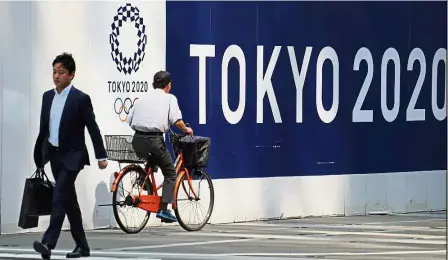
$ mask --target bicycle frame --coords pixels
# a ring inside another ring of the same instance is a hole
[[[127,171],[132,170],[145,174],[145,177],[139,189],[138,195],[132,198],[134,203],[140,208],[146,211],[156,213],[158,212],[161,197],[158,192],[159,189],[163,187],[163,183],[157,185],[155,178],[153,166],[152,168],[149,163],[146,163],[144,170],[140,165],[134,164],[130,164],[125,167],[119,172],[114,172],[114,181],[111,188],[111,192],[115,191],[119,182]],[[181,152],[177,157],[175,163],[174,162],[177,177],[176,180],[174,192],[174,198],[176,198],[179,189],[179,185],[182,183],[182,186],[186,194],[188,194],[184,182],[182,182],[183,176],[186,174],[188,183],[193,194],[195,200],[199,200],[199,199],[196,193],[192,188],[192,179],[188,170],[184,165],[183,155]],[[153,194],[151,195],[141,195],[145,183],[148,178],[150,178]],[[172,205],[173,209],[177,209],[177,203],[174,201]]]

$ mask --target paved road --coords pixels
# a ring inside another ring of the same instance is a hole
[[[268,260],[297,259],[392,260],[402,259],[413,260],[439,260],[446,259],[446,211],[445,212],[427,213],[386,216],[335,217],[277,220],[219,225],[210,225],[199,232],[187,232],[176,226],[152,227],[136,235],[127,235],[119,230],[97,230],[88,233],[93,256],[85,259],[115,260],[120,259],[157,259],[161,260],[176,259],[180,260],[193,259],[249,260],[258,259]],[[0,259],[40,259],[31,248],[32,241],[40,238],[41,234],[25,234],[21,235],[0,235]],[[73,248],[73,243],[69,232],[64,232],[52,259],[65,259],[65,254]]]

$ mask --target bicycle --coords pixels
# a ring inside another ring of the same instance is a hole
[[[155,174],[158,170],[158,166],[151,162],[152,154],[145,158],[141,158],[137,156],[133,149],[131,144],[133,137],[132,135],[105,135],[106,149],[109,160],[119,162],[120,172],[114,172],[114,180],[111,187],[113,212],[118,225],[122,231],[128,234],[134,234],[138,233],[145,228],[151,213],[157,213],[159,209],[159,205],[161,197],[158,191],[163,187],[163,183],[157,185],[155,178]],[[185,231],[199,231],[207,224],[212,214],[214,203],[214,188],[210,176],[205,170],[203,165],[195,166],[197,165],[190,166],[185,164],[186,154],[182,151],[181,138],[187,134],[176,134],[170,128],[168,132],[176,159],[174,163],[177,176],[175,186],[172,207],[179,224]],[[199,192],[195,192],[192,186],[194,177],[204,177],[210,188],[210,201],[208,210],[205,216],[198,226],[194,227],[187,224],[185,219],[181,216],[178,204],[180,187],[182,186],[183,190],[187,195],[187,200],[191,202],[201,200]],[[127,228],[119,218],[117,206],[128,206],[135,208],[142,209],[146,214],[138,227],[134,229]],[[117,198],[119,185],[127,175],[132,172],[136,172],[138,176],[132,185],[133,189],[137,183],[138,190],[138,194],[133,196],[129,194],[125,197],[124,201],[119,202]],[[129,164],[121,169],[121,163],[127,163]],[[147,191],[148,195],[142,195],[142,191]],[[191,154],[187,154],[187,159],[191,159]],[[184,184],[186,179],[188,185]],[[145,164],[143,168],[140,164]],[[187,186],[190,188],[188,193]]]

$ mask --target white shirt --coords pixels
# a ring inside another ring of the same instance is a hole
[[[136,100],[128,116],[127,121],[132,129],[144,132],[161,132],[165,133],[169,128],[169,126],[182,118],[182,114],[178,105],[177,99],[174,95],[167,93],[161,89],[155,89],[152,92]]]
[[[49,132],[50,133],[48,141],[54,146],[57,147],[59,146],[59,128],[63,110],[69,93],[71,89],[72,85],[71,84],[68,86],[59,94],[55,88],[54,90],[55,94],[53,99],[52,102],[50,113]]]
[[[58,147],[59,145],[59,131],[60,123],[64,107],[69,93],[72,87],[72,83],[59,94],[55,88],[54,90],[55,94],[52,103],[50,113],[49,132],[50,134],[48,140],[53,146]],[[99,158],[98,161],[106,160],[106,158]]]

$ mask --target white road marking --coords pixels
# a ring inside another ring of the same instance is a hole
[[[20,254],[4,253],[0,253],[0,258],[6,258],[11,259],[9,258],[29,259],[41,259],[41,256],[38,254]],[[95,260],[123,260],[123,258],[100,257],[83,257],[83,259],[90,260],[88,259]],[[52,254],[51,259],[66,259],[66,257],[61,255],[53,255]],[[159,258],[156,258],[158,259],[153,258],[145,258],[145,260],[163,260]],[[126,258],[129,259],[131,258]]]
[[[395,237],[409,238],[432,239],[438,239],[444,237],[447,231],[439,230],[424,230],[427,231],[434,231],[430,233],[440,233],[440,235],[427,235],[408,233],[388,233],[386,232],[401,231],[411,231],[409,230],[398,229],[394,230],[386,230],[378,228],[378,230],[373,232],[365,231],[341,231],[323,230],[319,230],[307,228],[294,227],[296,228],[288,227],[283,228],[275,228],[261,229],[257,229],[257,231],[274,231],[287,230],[292,233],[300,233],[321,234],[344,235],[378,236]],[[336,229],[361,229],[356,227],[348,227],[350,228],[343,227],[333,228]],[[248,230],[233,230],[228,233],[244,232]],[[424,231],[422,230],[412,230],[415,231]]]
[[[216,257],[218,254],[211,254],[189,253],[185,253],[151,252],[120,252],[96,251],[90,251],[91,257],[103,257],[103,259],[106,257],[118,257],[122,258],[143,257],[154,256],[159,257],[168,256],[185,257],[183,256],[194,257]],[[0,253],[17,254],[17,255],[21,254],[23,255],[26,253],[34,255],[38,254],[32,249],[28,248],[4,248],[0,247]],[[52,250],[52,259],[54,258],[53,256],[65,256],[70,250]],[[156,260],[161,260],[160,258]]]
[[[335,231],[315,230],[304,230],[303,233],[318,234],[342,235],[348,235],[369,236],[373,236],[394,237],[408,238],[429,239],[439,239],[443,236],[429,236],[425,235],[409,234],[394,233],[374,232],[364,232],[342,231]]]
[[[430,227],[426,227],[404,226],[382,225],[374,225],[376,223],[368,224],[334,224],[330,225],[322,224],[296,223],[298,224],[278,224],[256,223],[235,223],[234,226],[241,226],[264,227],[270,227],[269,231],[270,230],[274,230],[270,228],[298,229],[307,229],[311,228],[316,229],[342,229],[340,228],[349,229],[364,229],[373,230],[377,229],[384,230],[410,231],[414,230],[417,231],[430,231],[439,232],[446,228],[445,226],[441,229],[434,229]],[[378,224],[382,224],[384,223],[378,222]]]
[[[234,239],[230,240],[208,241],[200,242],[180,243],[168,244],[154,245],[144,246],[126,247],[120,248],[104,249],[100,251],[105,252],[124,251],[133,250],[140,250],[160,248],[167,248],[187,246],[205,245],[216,244],[232,243],[234,242],[238,243],[242,243],[254,241],[260,241],[268,239],[254,238],[248,239]],[[367,248],[374,249],[384,249],[389,246],[378,244],[370,243],[366,243],[361,246],[365,249]],[[317,240],[307,241],[305,240],[300,242],[303,247],[304,244],[317,245],[328,244],[328,241],[315,241]],[[347,243],[343,241],[339,242],[335,240],[330,245],[335,246],[348,247]],[[415,249],[415,247],[400,245],[401,246],[393,245],[392,247],[395,249]],[[283,243],[285,242],[279,241],[269,241],[269,243]],[[359,247],[359,243],[358,245],[355,247]]]
[[[357,242],[353,243],[349,243],[346,241],[342,241],[334,240],[330,242],[329,241],[309,240],[302,240],[298,242],[295,241],[285,242],[285,240],[266,240],[260,239],[259,242],[265,242],[266,248],[267,247],[283,245],[287,243],[291,245],[299,244],[301,248],[315,248],[324,252],[330,247],[333,248],[344,248],[347,250],[357,250],[361,249],[366,251],[391,250],[414,250],[419,249],[416,245],[400,244],[399,245],[395,244],[376,243],[366,242]]]
[[[213,233],[201,232],[201,236],[218,237],[243,237],[248,238],[271,239],[298,240],[310,240],[333,241],[350,241],[355,240],[361,242],[385,242],[392,243],[415,244],[421,244],[442,245],[446,245],[446,241],[438,240],[400,239],[377,239],[371,238],[335,237],[313,237],[309,236],[287,235],[256,234],[234,233]],[[190,233],[179,233],[178,236],[191,236]]]
[[[90,251],[91,256],[102,257],[128,257],[157,255],[165,255],[165,253],[140,252],[112,252],[100,251],[94,250],[96,251]],[[28,248],[8,248],[0,247],[0,253],[19,254],[23,253],[36,254],[35,250]],[[61,255],[65,256],[65,255],[72,250],[59,250],[55,249],[57,250],[52,250],[52,257],[57,255]],[[188,255],[211,256],[215,256],[212,254],[186,254]],[[167,254],[177,256],[181,256],[185,254],[181,253],[167,253]]]
[[[265,228],[257,229],[257,231],[286,231],[289,233],[322,233],[322,234],[326,233],[330,233],[334,232],[335,234],[340,232],[344,232],[346,234],[355,234],[359,233],[359,235],[365,235],[367,234],[375,236],[375,235],[382,236],[412,237],[416,237],[430,239],[446,239],[446,229],[437,229],[439,230],[431,229],[420,229],[416,230],[402,229],[391,230],[377,229],[372,232],[366,231],[334,231],[326,229],[314,229],[314,230],[307,228],[302,229],[298,228],[285,227],[283,228]],[[405,231],[403,232],[410,231],[418,231],[435,234],[440,234],[438,235],[428,235],[409,233],[395,233],[395,232]],[[245,230],[233,230],[227,233],[243,233],[248,231],[247,229]],[[341,227],[343,228],[334,228],[336,229],[349,230],[353,228],[347,228]]]
[[[221,256],[238,256],[236,255],[243,256],[315,256],[358,256],[381,255],[404,255],[427,254],[440,254],[445,253],[446,255],[446,250],[428,250],[424,251],[397,251],[375,252],[344,252],[322,253],[238,253],[218,254]]]
[[[444,218],[432,218],[430,219],[411,220],[396,221],[388,222],[373,222],[363,223],[366,225],[386,224],[407,223],[415,223],[422,222],[439,221],[445,221],[448,219]]]
[[[391,214],[391,216],[395,216],[410,217],[414,217],[433,218],[439,218],[447,215],[445,210],[442,211],[435,212],[427,211],[428,212],[423,211],[419,213],[395,213]]]
[[[211,260],[258,260],[258,257],[246,256],[224,256],[216,254],[207,254],[185,253],[146,252],[113,252],[91,251],[91,257],[87,257],[82,259],[105,260],[128,260],[132,259],[147,260],[163,260],[159,257],[174,259]],[[7,250],[6,248],[0,248],[0,251],[19,251],[15,253],[0,253],[0,258],[4,258],[37,259],[41,259],[40,255],[36,253],[28,248],[19,248]],[[276,257],[271,257],[267,256],[262,258],[265,260],[280,260],[284,259],[297,260],[314,260],[314,258],[289,258],[274,256]],[[60,250],[53,250],[51,259],[65,259],[65,252]],[[113,254],[113,258],[109,256]],[[151,257],[158,257],[156,258],[149,258]],[[64,252],[64,255],[60,254]],[[95,255],[101,255],[99,256],[93,256]],[[339,259],[331,259],[335,260]]]
[[[116,257],[97,257],[93,256],[84,258],[82,259],[103,260],[144,259],[147,260],[163,260],[159,258],[147,258],[151,256],[164,257],[181,257],[184,259],[214,259],[243,260],[248,260],[255,256],[265,256],[262,258],[267,260],[282,259],[306,260],[315,259],[316,256],[370,256],[375,255],[379,256],[396,255],[407,255],[430,254],[446,254],[446,250],[429,250],[423,251],[397,251],[375,252],[341,252],[319,253],[238,253],[216,254],[202,254],[180,253],[141,253],[137,252],[122,254],[118,252],[113,253]],[[0,253],[0,257],[7,258],[34,259],[40,259],[40,255],[36,254],[28,254],[20,253],[16,254],[10,253]],[[59,255],[52,255],[52,259],[66,259],[65,256]],[[94,251],[91,253],[102,255],[106,255],[107,253],[98,251]],[[285,256],[288,257],[313,257],[311,258],[281,258]],[[20,250],[30,251],[29,249],[15,249]],[[273,256],[274,258],[268,257]]]
[[[294,258],[280,258],[283,257],[300,257],[333,256],[358,256],[381,255],[406,255],[429,254],[446,254],[446,250],[428,250],[412,251],[408,250],[406,251],[396,251],[374,252],[337,252],[319,253],[315,252],[311,253],[248,253],[235,253],[213,254],[178,253],[152,252],[115,252],[91,251],[91,257],[84,259],[107,260],[132,259],[159,260],[163,260],[159,257],[168,258],[195,259],[222,259],[224,258],[230,260],[249,260],[256,256],[264,256],[263,259],[268,260],[293,259]],[[40,259],[40,256],[32,250],[28,248],[0,248],[0,252],[11,252],[9,253],[0,253],[0,257],[17,258]],[[65,255],[66,251],[54,250],[53,252],[52,259],[65,259]],[[312,260],[316,258],[308,258]],[[156,258],[149,258],[151,257],[158,257]]]
[[[105,251],[115,251],[134,250],[148,249],[161,248],[169,248],[173,247],[190,246],[203,245],[218,244],[233,243],[238,242],[236,243],[251,241],[258,240],[260,239],[253,238],[251,239],[237,239],[227,240],[209,241],[197,242],[181,243],[167,244],[157,245],[141,246],[129,247],[117,248],[102,250]]]

